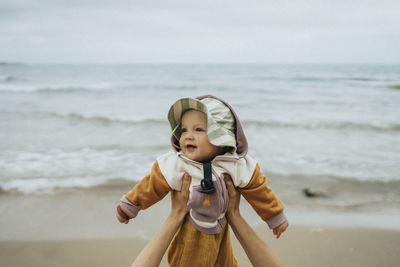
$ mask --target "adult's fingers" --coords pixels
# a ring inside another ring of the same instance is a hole
[[[235,188],[232,182],[231,177],[227,174],[225,174],[224,177],[225,182],[228,192],[229,196],[231,197],[236,195],[236,193],[237,193]]]
[[[181,191],[184,192],[188,192],[189,190],[191,180],[191,176],[187,173],[185,173],[182,181]]]

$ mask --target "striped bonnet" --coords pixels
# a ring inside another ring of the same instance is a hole
[[[210,143],[216,146],[225,147],[231,147],[236,151],[235,123],[235,119],[230,109],[222,102],[214,98],[204,98],[200,100],[192,98],[181,98],[172,105],[168,113],[168,118],[172,131],[173,136],[179,141],[181,134],[181,118],[185,111],[192,109],[200,111],[207,115],[207,136]],[[181,150],[177,143],[173,142],[176,149]]]

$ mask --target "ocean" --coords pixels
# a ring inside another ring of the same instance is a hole
[[[167,111],[177,98],[213,94],[229,102],[236,110],[242,122],[249,144],[249,154],[258,161],[271,186],[288,208],[288,217],[300,224],[320,222],[335,225],[369,226],[400,229],[400,65],[280,65],[258,64],[184,64],[80,65],[42,65],[17,64],[13,65],[0,65],[0,194],[41,195],[55,195],[70,191],[125,186],[127,190],[149,172],[157,156],[171,150]],[[302,192],[307,187],[317,192],[317,197],[309,198]]]

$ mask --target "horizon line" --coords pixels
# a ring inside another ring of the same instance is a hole
[[[400,62],[89,62],[61,62],[63,61],[55,62],[57,61],[49,62],[34,62],[12,61],[0,61],[0,66],[13,65],[400,65]]]

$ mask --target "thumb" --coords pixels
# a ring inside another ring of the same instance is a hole
[[[229,175],[228,174],[224,174],[224,178],[227,189],[228,190],[229,196],[234,196],[232,195],[236,194],[236,190]]]
[[[185,173],[182,181],[181,190],[183,192],[187,192],[189,189],[191,180],[191,176],[187,173]]]

